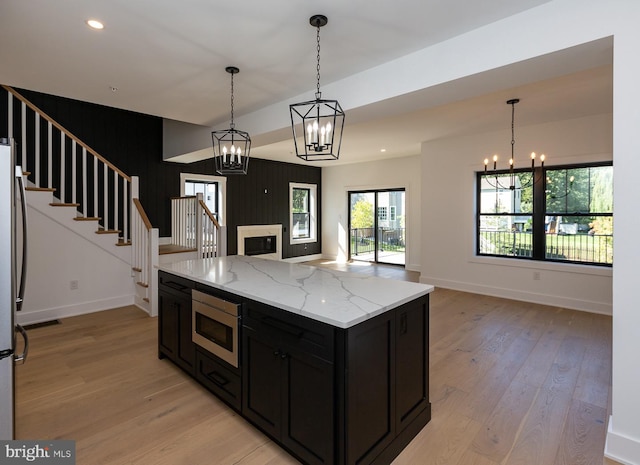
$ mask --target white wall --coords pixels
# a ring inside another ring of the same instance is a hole
[[[357,190],[405,188],[406,225],[406,269],[420,271],[420,261],[422,240],[420,236],[421,218],[420,200],[421,196],[420,157],[416,156],[373,162],[322,168],[322,257],[343,262],[348,259],[348,192]]]
[[[33,208],[28,207],[28,247],[27,277],[23,310],[18,316],[19,324],[27,324],[102,310],[133,304],[135,291],[129,265],[52,220]],[[70,281],[78,281],[78,289],[74,290],[70,289]]]
[[[499,258],[475,257],[475,173],[483,169],[483,158],[496,152],[502,154],[503,169],[507,167],[511,136],[507,112],[507,118],[504,131],[427,142],[422,144],[422,268],[421,281],[441,287],[590,311],[611,314],[612,300],[612,273],[610,268],[545,263]],[[533,151],[547,154],[546,166],[583,162],[612,160],[612,117],[608,114],[528,127],[516,127],[516,167],[527,167],[530,162],[527,154]],[[534,271],[540,272],[540,280],[533,280]],[[520,111],[526,111],[526,103],[522,101]]]
[[[335,95],[348,95],[350,100],[342,103],[346,109],[354,108],[367,103],[366,97],[379,99],[390,98],[444,82],[450,82],[490,70],[494,70],[548,54],[613,36],[614,50],[614,66],[613,124],[615,264],[613,270],[613,356],[612,413],[607,438],[606,455],[622,463],[640,465],[640,370],[638,366],[640,315],[637,292],[640,255],[637,239],[640,223],[638,204],[640,185],[637,179],[640,172],[640,110],[640,97],[638,47],[640,43],[640,2],[636,0],[553,0],[542,5],[431,47],[333,84],[342,91],[324,90]],[[479,282],[483,289],[490,285],[478,271],[491,268],[498,276],[495,282],[508,282],[513,272],[527,282],[532,276],[532,270],[522,269],[517,270],[480,263],[464,265],[463,282]],[[323,195],[328,196],[322,208],[331,214],[324,215],[323,244],[327,249],[338,235],[330,228],[339,228],[346,209],[340,211],[340,205],[327,205],[331,201],[346,202],[325,191],[323,180]],[[428,247],[435,242],[424,240],[421,267],[426,278],[438,276],[451,282],[457,279],[452,266],[436,271],[434,264],[428,262],[429,257],[439,258],[439,253]],[[423,187],[433,181],[434,171],[444,160],[434,159],[435,143],[430,143],[423,153]],[[426,235],[439,224],[432,224],[430,218],[439,213],[436,207],[425,206],[422,231]],[[447,239],[456,244],[470,244],[467,228],[452,230]],[[558,298],[558,290],[548,281],[555,277],[555,271],[543,270],[541,285]],[[588,274],[584,279],[596,283],[601,297],[606,291],[605,279]],[[462,188],[451,201],[460,204],[468,196]],[[335,182],[334,172],[330,175],[326,186],[348,185],[349,181]],[[468,162],[466,183],[473,186],[472,163]],[[458,263],[462,262],[468,250],[456,253]],[[580,278],[574,274],[568,286],[573,288]],[[425,191],[421,196],[426,202],[434,191]],[[606,298],[599,297],[599,303],[606,303]],[[486,139],[485,144],[493,143],[493,139]],[[350,84],[351,92],[343,92]],[[562,276],[572,276],[564,271]],[[543,294],[533,288],[538,296]],[[407,70],[399,74],[398,69]]]

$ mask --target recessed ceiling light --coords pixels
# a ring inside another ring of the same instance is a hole
[[[386,149],[384,148],[379,151],[383,153],[386,152]]]
[[[90,27],[94,29],[99,30],[104,29],[104,24],[101,22],[97,20],[93,19],[88,19],[87,21],[86,19],[86,24]]]

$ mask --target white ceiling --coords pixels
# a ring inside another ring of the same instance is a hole
[[[347,0],[326,0],[321,3],[296,0],[251,0],[219,2],[208,0],[1,0],[0,13],[0,83],[205,126],[219,125],[228,121],[230,110],[230,78],[223,68],[233,64],[241,69],[234,79],[236,118],[307,92],[311,98],[315,89],[315,29],[308,24],[311,14],[326,14],[330,23],[321,30],[321,85],[334,82],[445,40],[544,3],[550,0]],[[347,113],[341,163],[417,154],[422,140],[506,127],[510,124],[510,109],[504,101],[517,96],[523,101],[515,110],[522,125],[611,111],[612,80],[610,43],[560,52],[507,70],[499,70],[363,107]],[[252,156],[295,162],[290,134],[283,131],[278,135],[254,139]],[[105,22],[105,30],[95,32],[84,23],[91,17]],[[532,82],[531,68],[548,71],[536,73]]]

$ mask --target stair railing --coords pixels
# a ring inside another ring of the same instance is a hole
[[[82,217],[97,220],[101,226],[101,232],[118,234],[120,242],[127,244],[131,240],[130,224],[131,178],[107,160],[11,87],[1,86],[7,92],[8,122],[8,136],[17,142],[18,150],[18,162],[24,171],[30,171],[28,178],[37,188],[51,189],[62,204],[75,205]]]
[[[189,250],[197,251],[198,257],[207,258],[226,255],[226,244],[224,240],[224,230],[203,200],[201,192],[195,196],[175,197],[171,199],[172,238],[171,244]]]
[[[156,316],[158,311],[157,292],[158,287],[157,268],[159,260],[159,230],[153,227],[138,197],[138,177],[132,176],[132,183],[131,229],[132,241],[132,270],[135,274],[137,291],[135,296],[136,300],[140,299],[148,304],[150,316]],[[135,303],[142,307],[146,306],[140,302]]]
[[[144,289],[142,297],[136,292],[136,304],[148,310],[152,316],[157,315],[157,301],[158,229],[153,228],[139,200],[138,178],[128,176],[11,87],[2,85],[7,97],[8,119],[7,135],[18,143],[18,162],[24,171],[30,171],[28,178],[38,189],[51,190],[63,205],[76,206],[80,219],[97,221],[100,226],[97,232],[119,234],[118,245],[132,245],[131,261],[137,287]]]

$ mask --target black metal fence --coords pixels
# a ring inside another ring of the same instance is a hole
[[[375,249],[375,239],[377,234],[379,251],[384,251],[402,252],[405,248],[405,228],[377,228],[370,228],[355,228],[350,230],[351,250],[351,255],[359,255],[369,253],[373,253]]]
[[[613,264],[613,235],[581,234],[546,234],[545,239],[545,257],[549,259],[598,264]],[[481,231],[479,249],[481,254],[527,257],[532,257],[532,233],[528,232],[503,231]]]

